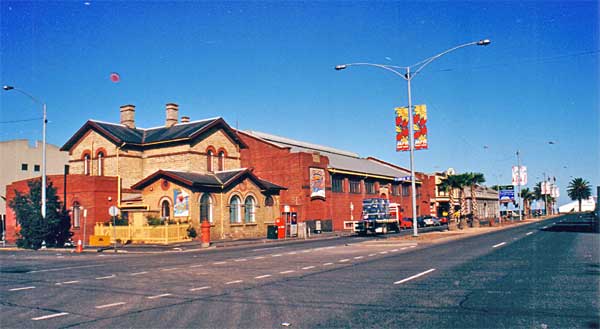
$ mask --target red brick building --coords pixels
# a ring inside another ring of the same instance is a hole
[[[108,210],[110,206],[117,205],[117,177],[76,175],[48,175],[47,179],[56,189],[61,203],[63,202],[65,193],[65,176],[66,178],[66,207],[69,211],[71,216],[71,232],[73,232],[73,241],[80,240],[87,241],[90,235],[94,234],[94,226],[96,222],[102,222],[110,220]],[[33,178],[14,182],[6,187],[7,203],[6,232],[6,241],[13,244],[16,240],[16,235],[18,228],[14,212],[7,204],[15,197],[15,190],[25,194],[29,192],[28,182],[32,180],[39,180],[41,178]],[[86,239],[84,239],[84,230],[86,235]]]
[[[328,225],[335,231],[352,228],[352,221],[360,220],[362,208],[362,200],[366,198],[385,197],[401,205],[404,217],[409,217],[412,212],[410,181],[405,181],[411,174],[405,169],[374,158],[362,158],[356,153],[339,150],[325,146],[312,144],[254,131],[238,131],[238,135],[249,148],[241,150],[242,167],[254,168],[254,173],[276,184],[287,187],[286,191],[281,192],[282,213],[288,211],[295,212],[299,222],[319,220]],[[434,194],[435,181],[425,174],[419,174],[417,184],[417,210],[419,215],[431,214],[430,199]],[[322,178],[322,189],[313,185]],[[425,188],[425,193],[420,192]]]

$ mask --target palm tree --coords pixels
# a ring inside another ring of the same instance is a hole
[[[466,186],[470,187],[471,201],[471,212],[473,219],[475,219],[477,212],[476,191],[476,187],[481,184],[485,183],[485,178],[483,173],[470,172],[463,174],[465,177]]]
[[[449,193],[449,203],[450,208],[449,210],[451,218],[454,213],[454,191],[459,189],[459,198],[461,201],[461,213],[462,215],[463,199],[463,188],[465,185],[464,177],[461,175],[448,175],[447,177],[442,179],[438,185],[439,189],[445,191]]]
[[[574,178],[569,184],[567,188],[567,194],[573,201],[577,200],[579,204],[579,213],[581,210],[582,200],[587,199],[591,196],[591,188],[590,183],[582,178]]]
[[[521,191],[521,197],[523,201],[524,205],[524,209],[526,217],[531,214],[531,202],[536,199],[535,198],[535,192],[530,190],[528,189],[530,188],[523,188]]]

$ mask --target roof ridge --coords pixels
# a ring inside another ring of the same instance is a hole
[[[338,149],[333,147],[297,140],[285,137],[262,132],[250,130],[246,130],[245,132],[252,136],[260,138],[264,140],[269,141],[273,143],[277,143],[292,146],[290,147],[295,147],[330,153],[349,157],[360,158],[360,155],[357,153],[345,150]]]

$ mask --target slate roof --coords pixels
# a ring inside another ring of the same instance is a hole
[[[232,185],[238,178],[247,177],[254,181],[262,190],[273,191],[285,190],[286,188],[270,182],[261,179],[257,177],[248,168],[242,168],[240,169],[202,174],[204,173],[174,171],[172,170],[160,170],[145,178],[131,187],[134,189],[142,189],[153,182],[162,177],[166,177],[186,185],[191,188],[206,187],[213,187],[225,189]]]
[[[62,151],[68,151],[82,138],[87,131],[91,129],[96,131],[117,145],[121,145],[124,143],[131,146],[143,147],[151,144],[163,142],[181,142],[186,141],[190,142],[212,128],[220,128],[234,141],[239,144],[241,148],[246,148],[246,146],[229,125],[222,118],[218,117],[209,119],[195,121],[187,123],[179,123],[171,127],[141,128],[130,128],[124,125],[93,120],[88,120],[61,148]]]
[[[410,176],[410,172],[393,165],[387,165],[381,161],[377,161],[360,157],[357,153],[341,150],[326,146],[298,141],[283,137],[256,131],[243,131],[247,134],[280,147],[289,147],[291,152],[318,152],[322,155],[328,157],[329,161],[329,169],[334,169],[374,175],[387,176],[392,179],[401,177]]]

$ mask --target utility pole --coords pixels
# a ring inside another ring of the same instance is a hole
[[[519,219],[521,222],[522,218],[522,202],[521,183],[521,172],[520,155],[518,149],[516,153],[517,159],[517,173],[518,187],[519,207]]]

